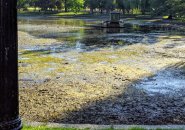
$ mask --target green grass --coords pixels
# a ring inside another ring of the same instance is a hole
[[[37,11],[42,9],[37,7],[37,8],[32,7],[28,7],[27,10],[31,12]]]
[[[24,126],[22,130],[79,130],[81,129],[73,128],[49,128],[45,126],[32,127],[30,126]],[[146,130],[142,128],[130,128],[132,129],[128,129],[131,130]],[[102,129],[105,130],[115,130],[112,128],[108,129]],[[88,129],[82,129],[85,130],[90,130]],[[122,128],[122,130],[123,130],[123,129]]]
[[[28,6],[27,11],[19,11],[19,13],[44,13],[49,14],[47,13],[51,14],[50,13],[55,15],[58,16],[64,16],[75,15],[79,15],[88,14],[88,12],[84,12],[83,10],[83,12],[79,12],[75,13],[76,12],[71,12],[57,11],[48,11],[50,10],[46,11],[42,11],[40,12],[38,11],[42,9],[40,8],[29,7]]]
[[[79,13],[71,12],[62,12],[54,14],[56,16],[67,16],[80,15],[88,14],[88,12],[77,12]]]
[[[163,19],[168,19],[168,16],[162,16]]]
[[[75,128],[49,128],[45,126],[32,127],[30,126],[24,126],[22,130],[79,130]]]
[[[72,12],[65,12],[51,11],[43,11],[39,12],[37,9],[36,12],[33,8],[29,8],[28,11],[18,11],[18,15],[21,16],[33,16],[42,15],[57,16],[59,17],[62,16],[60,17],[65,16],[71,16],[86,15],[90,13],[88,12],[76,12],[78,13]]]
[[[70,128],[53,128],[55,127],[51,128],[44,126],[30,127],[32,126],[24,126],[22,130],[89,130],[89,128],[84,129]],[[144,128],[135,127],[134,128],[130,128],[127,130],[148,130]],[[163,129],[158,128],[158,129],[155,130],[183,130],[181,129]],[[104,130],[116,130],[114,128],[110,128],[108,129],[101,129]],[[119,130],[123,130],[125,129],[121,129]],[[151,130],[153,130],[152,128]]]

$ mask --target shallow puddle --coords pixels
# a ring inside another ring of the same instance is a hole
[[[160,94],[164,94],[173,95],[177,94],[178,96],[178,93],[185,89],[185,72],[184,70],[176,69],[171,69],[173,68],[169,69],[163,70],[159,72],[153,76],[151,77],[145,78],[141,81],[137,83],[135,87],[139,89],[142,89],[146,92],[151,95]]]

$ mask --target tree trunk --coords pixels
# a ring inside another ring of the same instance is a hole
[[[18,96],[18,78],[17,51],[17,12],[16,5],[17,1],[15,0],[0,0],[0,130],[20,130],[21,128],[21,121],[19,117]]]
[[[103,9],[100,9],[100,13],[103,14]]]
[[[93,8],[90,8],[90,13],[93,14],[94,12]]]
[[[123,16],[125,13],[125,9],[122,9]]]
[[[68,12],[67,5],[67,0],[65,0],[64,3],[65,12]]]
[[[168,17],[169,20],[172,20],[173,18],[174,17],[170,14]]]
[[[106,9],[106,14],[109,14],[110,13],[110,9]]]

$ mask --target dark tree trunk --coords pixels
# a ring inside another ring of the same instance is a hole
[[[145,10],[143,10],[142,13],[142,15],[145,15]]]
[[[170,14],[168,17],[169,20],[172,20],[173,18],[174,17]]]
[[[109,14],[110,13],[110,9],[106,9],[106,14]]]
[[[122,9],[123,16],[125,13],[125,9]]]
[[[16,0],[0,0],[0,130],[17,130],[21,129],[21,121],[19,117],[18,96],[18,75],[17,54],[17,17]]]
[[[94,12],[93,8],[90,8],[90,13],[93,14]]]
[[[100,13],[103,14],[103,9],[100,9]]]
[[[65,0],[64,3],[65,12],[67,12],[68,11],[67,6],[67,0]]]

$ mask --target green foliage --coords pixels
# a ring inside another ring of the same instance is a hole
[[[152,2],[152,11],[153,15],[171,15],[175,17],[181,17],[185,16],[185,0],[151,0]]]
[[[17,3],[17,7],[18,9],[25,8],[28,3],[29,5],[29,1],[27,0],[18,0]]]
[[[45,11],[51,10],[49,11],[64,10],[66,11],[64,12],[72,11],[76,13],[81,11],[81,10],[85,8],[89,8],[91,13],[94,13],[94,9],[98,9],[101,14],[105,11],[108,13],[116,9],[120,10],[123,14],[138,14],[143,13],[141,14],[150,13],[153,15],[166,15],[184,19],[185,15],[185,0],[18,0],[17,5],[18,9],[26,9],[29,7],[35,7],[35,11],[37,11],[36,9],[38,8]]]
[[[96,0],[85,0],[85,6],[89,7],[91,10],[92,11],[96,8],[97,8],[98,4]],[[92,13],[94,12],[90,12]]]
[[[71,0],[71,4],[72,2],[71,6],[71,10],[76,13],[81,11],[83,9],[84,1],[85,0]]]

